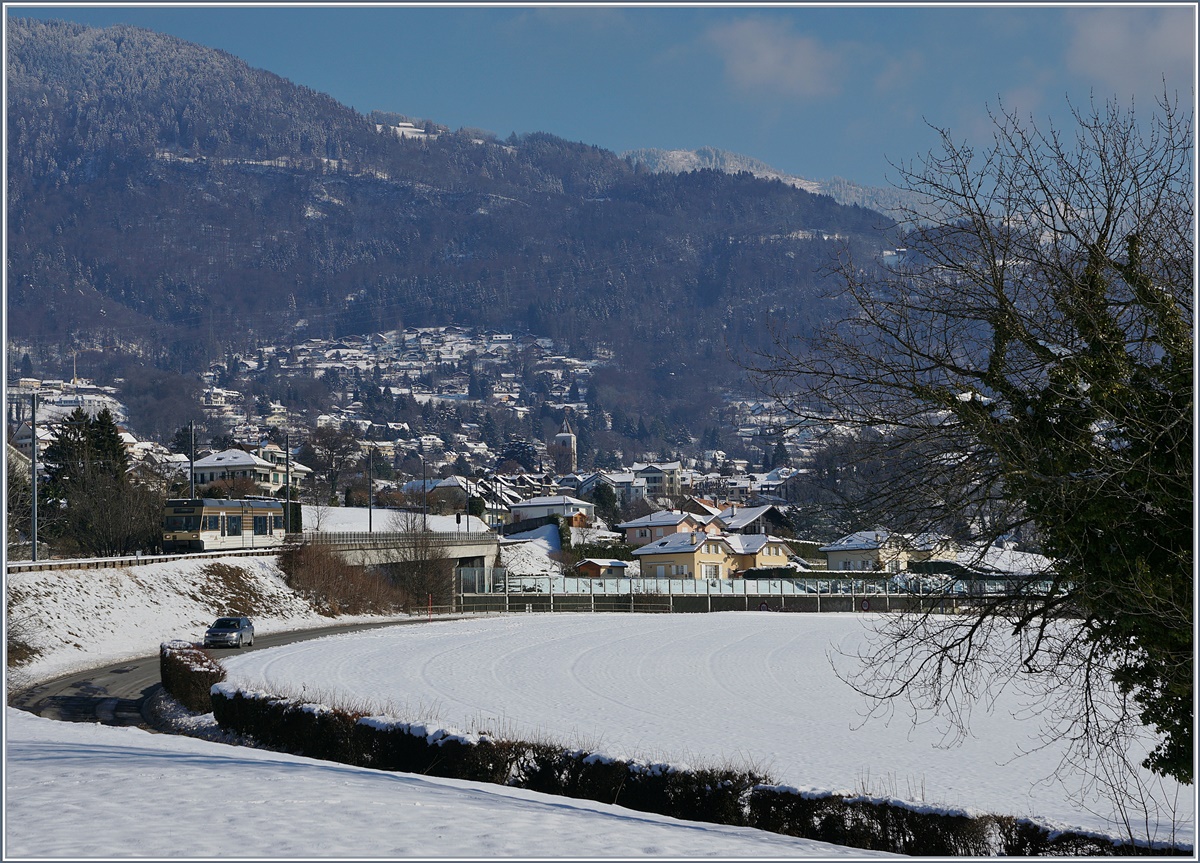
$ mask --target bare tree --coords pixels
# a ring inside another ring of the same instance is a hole
[[[32,504],[33,496],[31,472],[31,465],[28,460],[14,455],[14,451],[10,450],[5,461],[6,478],[7,542],[11,555],[14,544],[31,543],[32,521]]]
[[[954,524],[981,548],[1018,530],[1035,537],[1051,565],[1037,576],[1013,582],[1009,596],[978,602],[970,615],[951,619],[919,611],[890,621],[864,659],[873,666],[855,682],[883,700],[904,696],[966,720],[988,668],[1009,682],[1036,678],[1047,687],[1045,718],[1081,761],[1092,764],[1143,725],[1157,733],[1157,745],[1142,763],[1158,774],[1192,782],[1193,177],[1192,116],[1164,98],[1144,126],[1135,112],[1110,105],[1075,113],[1075,134],[1041,129],[1003,110],[994,115],[994,145],[979,153],[941,130],[941,151],[899,169],[903,186],[921,197],[922,205],[902,222],[898,250],[878,261],[842,260],[837,268],[852,312],[809,343],[779,335],[773,350],[752,362],[758,381],[797,417],[845,431],[859,429],[865,457],[891,463],[886,485],[860,488],[908,531]]]
[[[337,497],[341,475],[360,457],[360,450],[357,439],[353,432],[345,428],[321,427],[312,433],[301,454],[302,460],[314,469],[314,484],[320,490],[316,496],[332,503]]]
[[[390,530],[399,535],[395,561],[385,568],[393,584],[405,592],[410,607],[422,607],[428,600],[437,605],[451,604],[454,594],[454,562],[436,534],[428,529],[428,519],[422,511],[398,510],[390,513],[388,521]]]

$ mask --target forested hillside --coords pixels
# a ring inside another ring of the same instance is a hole
[[[104,349],[178,372],[198,369],[217,356],[291,333],[319,336],[445,323],[525,330],[559,339],[579,357],[611,351],[630,381],[629,399],[644,410],[688,404],[737,378],[727,349],[764,343],[769,325],[802,331],[832,313],[822,294],[822,268],[845,242],[867,260],[884,240],[882,215],[772,181],[711,171],[658,175],[602,149],[535,132],[497,142],[466,129],[418,139],[398,137],[336,101],[216,51],[144,30],[13,19],[8,28],[9,336],[35,345],[42,365],[73,350]]]

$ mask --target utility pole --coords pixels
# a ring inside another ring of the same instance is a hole
[[[195,457],[195,448],[194,421],[189,421],[189,434],[190,438],[189,461],[189,475],[190,479],[189,492],[189,500],[195,500],[195,473],[194,469]]]
[[[290,433],[285,431],[285,512],[285,535],[292,531],[291,511],[292,511],[291,495],[290,472]]]
[[[368,452],[367,485],[368,483],[368,532],[372,534],[373,530],[372,518],[373,510],[373,449],[369,447]]]
[[[31,521],[31,560],[36,563],[38,559],[38,539],[37,535],[38,525],[38,443],[36,422],[37,400],[37,393],[32,393],[31,398],[31,439],[32,443],[31,452],[31,476],[32,498]]]

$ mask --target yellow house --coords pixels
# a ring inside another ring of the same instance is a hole
[[[724,537],[731,548],[737,572],[753,569],[783,567],[788,563],[790,552],[783,539],[765,534],[732,534]]]
[[[671,578],[729,578],[735,569],[733,556],[728,544],[723,536],[711,536],[701,531],[690,531],[673,533],[635,549],[632,554],[639,559],[642,577]]]
[[[907,544],[910,563],[925,561],[957,562],[959,548],[957,543],[945,536],[933,533],[924,533],[909,538]]]
[[[884,572],[898,572],[907,569],[909,554],[905,538],[881,528],[872,530],[860,531],[846,536],[829,545],[820,547],[820,551],[827,555],[829,571]]]
[[[957,561],[958,545],[947,537],[938,534],[924,533],[915,536],[893,533],[881,528],[851,534],[819,549],[827,555],[829,571],[897,572],[907,570],[910,563],[925,561]]]
[[[700,530],[671,534],[634,550],[633,554],[639,559],[642,577],[662,578],[729,579],[747,569],[785,566],[788,562],[789,552],[783,540],[769,535],[709,535]]]

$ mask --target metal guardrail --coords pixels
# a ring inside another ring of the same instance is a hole
[[[275,555],[279,553],[279,547],[270,548],[243,549],[156,555],[139,555],[103,558],[71,559],[54,559],[34,561],[6,561],[6,570],[8,574],[71,569],[90,569],[123,568],[181,560],[207,559],[234,556],[254,556]]]
[[[351,548],[391,548],[407,546],[438,548],[470,543],[489,544],[498,542],[497,536],[489,532],[421,532],[416,534],[391,532],[306,532],[302,534],[287,534],[287,542],[302,542]],[[268,556],[280,554],[281,547],[276,545],[261,548],[202,551],[154,555],[136,555],[115,557],[76,559],[51,559],[34,561],[6,561],[6,571],[10,574],[71,569],[125,568],[171,561],[205,559],[235,556]]]

